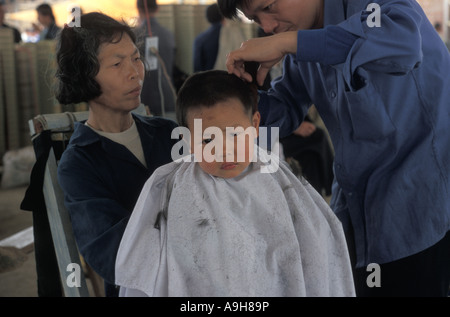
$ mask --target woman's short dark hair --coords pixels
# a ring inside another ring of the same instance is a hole
[[[58,37],[56,57],[57,59],[57,67],[56,76],[57,82],[55,95],[58,101],[64,105],[84,102],[88,102],[100,96],[102,93],[100,86],[95,79],[100,69],[100,64],[98,58],[99,48],[101,44],[108,43],[119,43],[124,33],[130,36],[131,40],[136,44],[136,37],[132,29],[124,22],[120,22],[102,13],[94,12],[80,16],[80,27],[69,27],[65,26]]]
[[[192,75],[184,82],[178,94],[176,106],[176,112],[177,120],[180,126],[187,127],[187,115],[188,111],[194,109],[202,107],[211,107],[221,102],[234,98],[238,99],[243,104],[245,112],[253,115],[257,110],[257,89],[255,84],[246,82],[234,75],[221,70],[208,70],[210,71],[199,72]]]

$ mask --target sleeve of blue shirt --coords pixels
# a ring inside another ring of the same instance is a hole
[[[347,58],[348,54],[354,43],[358,37],[338,26],[331,25],[322,29],[314,30],[302,30],[298,32],[297,57],[297,61],[312,62],[317,62],[326,65],[334,65],[344,63]],[[303,44],[307,42],[307,46]]]
[[[306,90],[302,86],[303,80],[296,72],[284,72],[282,78],[273,84],[273,89],[266,94],[262,93],[260,97],[259,109],[262,116],[262,122],[266,123],[269,117],[271,122],[283,122],[283,124],[277,124],[280,128],[280,137],[287,136],[298,127],[305,116],[311,103],[311,102],[306,92],[301,100],[298,99],[298,91]],[[337,26],[327,26],[326,28],[317,30],[298,31],[298,43],[309,43],[305,45],[298,44],[297,60],[293,59],[291,56],[287,56],[283,67],[288,68],[296,67],[297,61],[303,62],[315,62],[327,65],[333,65],[345,62],[348,54],[357,37],[341,28]],[[279,100],[280,105],[288,105],[288,107],[268,107],[266,102],[267,98],[273,98],[271,102]],[[294,104],[301,105],[300,107],[290,107]],[[284,120],[288,118],[291,120]]]
[[[314,30],[302,30],[298,32],[297,61],[318,62],[324,65],[335,65],[352,61],[350,71],[354,72],[357,67],[363,67],[370,71],[384,72],[388,74],[405,74],[420,64],[422,58],[421,39],[419,29],[422,19],[415,9],[408,2],[402,1],[372,1],[380,5],[379,22],[375,23],[370,11],[363,11],[350,17],[338,25],[329,25],[322,29]]]
[[[290,70],[284,73],[280,80],[273,83],[272,90],[267,93],[261,92],[260,97],[259,109],[262,117],[262,125],[280,127],[280,137],[288,135],[299,126],[312,102],[311,98],[304,87],[302,76],[297,72],[292,70],[298,67],[297,63],[310,62],[334,67],[342,73],[348,89],[357,93],[359,89],[364,86],[368,79],[363,77],[358,71],[359,67],[367,72],[385,73],[389,75],[400,75],[405,74],[420,65],[422,57],[420,27],[422,21],[421,17],[408,1],[397,1],[380,0],[376,1],[365,1],[367,6],[370,2],[375,2],[380,5],[379,20],[380,27],[374,26],[370,21],[372,12],[362,10],[336,25],[327,25],[323,29],[311,30],[302,30],[298,32],[297,55],[287,56],[284,67]]]
[[[371,12],[363,11],[350,17],[338,25],[341,28],[357,37],[342,67],[342,72],[349,89],[356,91],[361,87],[354,84],[362,81],[355,76],[359,67],[369,72],[383,73],[389,75],[403,75],[408,73],[419,66],[423,58],[422,45],[421,24],[425,22],[410,0],[402,0],[394,1],[388,0],[366,1],[367,5],[373,2],[380,6],[378,26],[373,24]]]

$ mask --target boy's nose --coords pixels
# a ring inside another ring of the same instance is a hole
[[[216,159],[220,159],[224,162],[229,161],[234,161],[234,155],[235,149],[234,139],[232,138],[224,138],[223,144],[221,149],[217,149],[216,154]]]

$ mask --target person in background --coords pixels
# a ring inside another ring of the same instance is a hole
[[[144,67],[132,28],[101,13],[88,13],[81,16],[81,27],[65,27],[59,35],[57,47],[57,84],[56,97],[62,105],[86,102],[89,107],[88,121],[76,123],[69,145],[62,155],[58,168],[58,180],[64,193],[66,206],[70,215],[74,233],[79,250],[86,262],[105,280],[105,296],[118,296],[118,290],[114,284],[114,269],[116,253],[127,223],[143,185],[157,167],[172,161],[171,150],[176,141],[171,139],[172,130],[177,126],[175,122],[164,118],[143,116],[132,112],[140,106],[144,75]]]
[[[7,28],[12,30],[13,32],[14,41],[15,43],[19,43],[22,41],[21,36],[21,35],[18,29],[5,24],[5,15],[7,11],[6,6],[3,2],[0,2],[0,28]]]
[[[213,69],[217,58],[219,47],[219,40],[222,26],[224,19],[217,4],[215,3],[208,6],[206,10],[206,18],[210,24],[210,27],[195,38],[193,45],[193,66],[194,72],[210,70]]]
[[[258,105],[262,120],[262,126],[280,126],[280,137],[291,134],[302,122],[310,106],[314,104],[329,131],[335,150],[334,170],[335,174],[331,206],[344,225],[353,265],[357,296],[448,296],[450,281],[450,74],[450,54],[418,3],[410,0],[365,0],[359,1],[337,0],[217,0],[223,16],[230,18],[237,15],[237,8],[273,35],[247,41],[238,49],[229,53],[227,61],[228,71],[249,81],[253,79],[244,69],[246,60],[260,63],[257,80],[261,84],[272,66],[284,57],[283,76],[275,81],[267,92],[260,92]],[[378,276],[373,284],[367,282],[371,272]],[[377,264],[374,271],[370,264]]]
[[[332,185],[334,177],[333,168],[333,162],[334,156],[326,132],[315,124],[307,114],[304,120],[296,130],[290,135],[280,139],[280,140],[286,160],[294,159],[299,163],[301,170],[301,175],[321,194],[325,196],[331,196]]]
[[[247,32],[246,24],[242,20],[238,19],[234,20],[225,18],[223,22],[220,31],[219,42],[219,46],[216,61],[213,69],[220,70],[227,70],[226,64],[227,56],[230,51],[239,48],[244,41],[248,40],[251,36],[249,32]]]
[[[168,111],[174,113],[175,107],[176,92],[174,87],[173,77],[176,49],[176,45],[174,35],[170,30],[159,24],[157,19],[158,5],[156,0],[137,0],[137,8],[139,16],[139,24],[136,30],[140,52],[145,61],[147,47],[147,53],[153,58],[157,60],[157,66],[153,69],[147,61],[145,63],[146,70],[144,83],[141,95],[141,100],[143,104],[149,108],[152,115],[165,116]],[[149,52],[150,48],[146,46],[146,38],[157,37],[157,50]]]
[[[45,3],[40,5],[36,8],[38,20],[41,26],[34,25],[34,27],[41,30],[39,40],[51,40],[55,39],[57,35],[61,28],[56,25],[56,20],[53,11],[52,7],[48,4]]]

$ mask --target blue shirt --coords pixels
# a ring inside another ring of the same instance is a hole
[[[288,55],[285,60],[283,76],[272,84],[272,89],[265,93],[261,91],[259,108],[264,126],[280,126],[280,137],[287,135],[299,126],[311,104],[315,105],[330,133],[335,150],[335,182],[333,190],[332,208],[343,223],[345,230],[353,226],[356,248],[357,268],[372,263],[387,263],[417,253],[433,245],[443,237],[450,227],[450,54],[416,1],[404,0],[393,1],[385,0],[356,1],[348,0],[325,0],[324,28],[319,30],[303,30],[298,32],[298,50],[296,55]],[[365,9],[371,3],[377,3],[381,6],[380,27],[374,27],[370,21],[374,16]],[[344,40],[337,42],[335,36]]]
[[[177,125],[173,122],[165,119],[145,117],[133,114],[140,137],[148,169],[124,146],[101,136],[82,123],[76,123],[75,129],[67,149],[63,153],[58,168],[58,180],[65,194],[65,204],[69,211],[76,240],[80,252],[88,264],[105,280],[107,295],[114,295],[114,283],[115,259],[122,236],[129,218],[143,186],[155,169],[164,164],[171,162],[171,148],[178,140],[171,140],[171,132]]]

